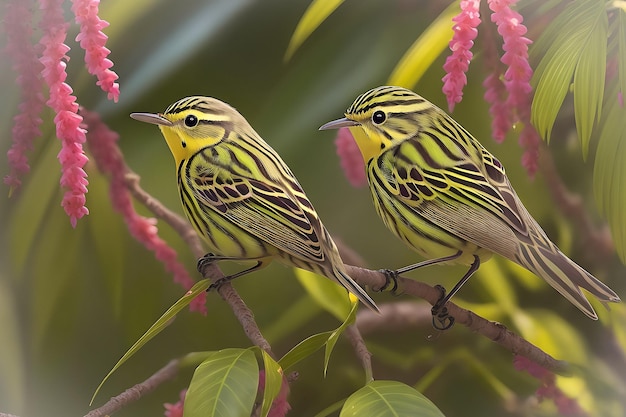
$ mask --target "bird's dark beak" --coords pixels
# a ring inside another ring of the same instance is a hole
[[[174,126],[172,122],[164,117],[160,114],[146,113],[131,113],[130,116],[132,118],[139,121],[157,125],[160,125],[169,127]]]
[[[325,124],[319,128],[319,130],[323,130],[338,129],[344,127],[348,127],[357,126],[361,125],[357,122],[344,117],[344,118],[339,119],[331,121]]]

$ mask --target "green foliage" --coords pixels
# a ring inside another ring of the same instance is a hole
[[[196,368],[185,398],[184,417],[195,417],[206,416],[227,417],[246,416],[251,414],[258,386],[258,367],[254,353],[249,349],[237,349],[232,348],[218,351],[213,353],[201,364]]]
[[[408,416],[435,417],[442,417],[443,415],[439,409],[429,400],[419,392],[407,385],[394,381],[384,381],[373,381],[350,396],[346,401],[340,413],[340,417],[355,417],[360,416],[383,417]]]

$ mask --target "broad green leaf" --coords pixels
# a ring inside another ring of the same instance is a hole
[[[106,178],[98,173],[92,172],[89,175],[89,206],[91,215],[86,223],[91,236],[98,237],[93,240],[94,249],[98,262],[98,268],[108,291],[113,309],[119,318],[121,311],[121,299],[125,281],[125,274],[124,270],[128,252],[125,238],[129,233],[119,214],[114,212],[111,206],[109,192],[109,183]],[[118,242],[112,246],[111,242]]]
[[[259,372],[257,361],[252,349],[245,349],[231,348],[215,352],[196,368],[185,397],[183,417],[238,417],[251,415],[252,410],[257,393]]]
[[[539,40],[537,49],[541,50],[549,44],[533,76],[532,83],[536,86],[536,90],[532,105],[531,121],[543,138],[549,143],[552,128],[565,97],[568,91],[585,45],[588,43],[590,34],[594,27],[599,7],[604,7],[602,2],[598,2],[583,0],[576,0],[567,6],[563,12],[554,20]]]
[[[319,305],[332,314],[340,321],[344,321],[351,311],[350,299],[347,290],[335,282],[312,272],[297,268],[294,268],[296,276],[301,284]]]
[[[507,314],[511,314],[516,310],[518,305],[514,290],[511,285],[512,281],[508,275],[506,268],[501,262],[505,262],[498,259],[494,259],[489,262],[483,263],[480,269],[480,275],[485,278],[480,280],[484,286],[489,295],[489,299],[492,299],[496,301],[500,309],[504,310]]]
[[[332,332],[327,341],[325,350],[324,367],[324,375],[326,375],[327,370],[330,359],[330,357],[338,339],[348,326],[352,324],[356,319],[356,312],[358,308],[358,300],[354,297],[349,314],[345,319],[345,320],[336,330]]]
[[[626,130],[624,122],[626,118],[626,109],[619,105],[616,92],[608,98],[603,119],[594,163],[593,186],[595,199],[600,211],[607,220],[609,224],[616,249],[622,261],[626,264],[626,213],[624,209],[626,205],[626,149]]]
[[[317,351],[325,345],[332,332],[319,333],[311,336],[299,343],[283,356],[278,362],[284,371],[287,370],[302,360],[308,357]]]
[[[372,381],[364,387],[352,394],[346,401],[340,413],[340,417],[389,417],[408,416],[431,417],[443,417],[443,413],[427,398],[422,394],[408,385],[395,381]]]
[[[210,284],[210,279],[205,279],[198,282],[182,297],[177,301],[131,346],[131,347],[114,366],[104,378],[97,388],[92,397],[90,405],[92,403],[100,389],[108,379],[118,368],[138,351],[149,341],[157,335],[169,325],[172,319],[184,308],[199,294],[207,289]]]
[[[452,18],[459,13],[459,6],[458,1],[455,1],[442,12],[418,38],[406,52],[394,69],[388,80],[388,85],[393,85],[402,86],[410,89],[414,88],[426,71],[447,46],[453,35],[452,25],[453,26]]]
[[[28,258],[37,239],[39,230],[49,218],[52,210],[62,211],[59,180],[60,176],[50,173],[57,173],[61,170],[56,156],[60,149],[60,144],[55,138],[53,134],[43,136],[38,146],[45,146],[44,150],[36,161],[31,162],[32,168],[28,179],[20,191],[19,195],[13,195],[18,201],[12,215],[12,219],[10,223],[11,245],[11,254],[18,276],[29,263]]]
[[[261,412],[261,417],[266,417],[270,410],[272,403],[277,397],[281,389],[283,381],[283,374],[282,369],[280,366],[266,351],[259,349],[263,359],[265,374],[265,380]]]
[[[618,11],[618,55],[619,89],[623,97],[626,96],[626,2],[620,2],[621,6]]]
[[[603,2],[589,2],[597,5],[594,11],[589,16],[591,26],[586,41],[582,46],[580,57],[575,70],[573,90],[576,127],[582,146],[583,160],[587,159],[590,138],[595,121],[600,118],[603,98],[606,73],[606,65],[608,26],[608,18]]]
[[[320,26],[322,22],[340,6],[344,0],[313,0],[298,23],[291,38],[286,51],[284,59],[287,61],[292,57],[295,52],[310,35],[315,30]]]

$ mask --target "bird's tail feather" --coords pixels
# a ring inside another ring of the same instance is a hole
[[[603,302],[619,302],[620,298],[611,289],[566,256],[557,247],[545,247],[541,245],[521,245],[521,263],[542,278],[573,304],[589,317],[596,320],[597,316],[591,305],[579,288],[583,288]]]
[[[334,272],[334,276],[339,283],[346,288],[349,292],[353,294],[367,307],[372,310],[376,312],[380,312],[380,311],[376,304],[365,291],[365,290],[358,285],[354,280],[343,271],[335,267],[333,271]]]

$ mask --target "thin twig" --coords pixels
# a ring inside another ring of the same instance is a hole
[[[126,390],[120,394],[112,398],[106,403],[100,407],[89,412],[85,417],[98,417],[107,416],[120,410],[143,397],[148,393],[154,390],[163,383],[172,379],[179,373],[180,361],[176,359],[170,361],[168,364],[156,372],[146,380]]]
[[[359,329],[355,324],[354,324],[347,327],[345,334],[349,339],[352,345],[357,356],[361,361],[363,367],[365,371],[366,383],[372,382],[373,378],[373,374],[371,358],[372,355],[368,349],[363,338]]]

